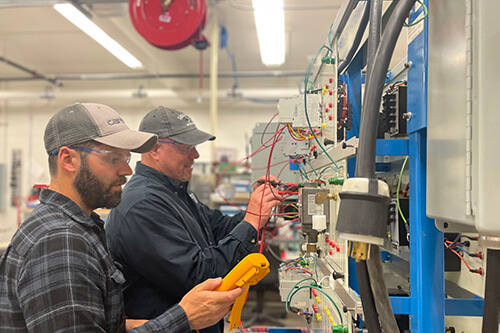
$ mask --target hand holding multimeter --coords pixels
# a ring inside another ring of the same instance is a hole
[[[227,291],[239,287],[244,287],[245,289],[242,295],[237,298],[232,308],[229,318],[230,323],[229,330],[236,328],[240,325],[242,308],[244,304],[248,294],[249,287],[256,284],[265,276],[270,272],[269,263],[265,256],[260,253],[252,253],[247,256],[238,263],[224,278],[220,287],[215,290],[220,291]]]

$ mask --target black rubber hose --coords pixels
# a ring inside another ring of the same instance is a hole
[[[370,0],[369,35],[368,41],[367,62],[367,68],[366,81],[367,83],[373,66],[376,55],[377,50],[379,45],[381,36],[381,32],[382,12],[383,0]]]
[[[356,270],[358,281],[359,292],[361,297],[364,317],[364,324],[363,326],[367,328],[369,333],[381,333],[381,329],[376,309],[372,292],[370,285],[370,279],[368,273],[366,261],[362,260],[356,263]]]
[[[339,65],[338,70],[338,74],[341,74],[347,67],[351,62],[360,44],[368,23],[370,10],[370,6],[366,2],[364,11],[362,16],[354,39],[351,47],[346,56],[344,61]]]
[[[388,68],[394,49],[396,43],[404,22],[416,0],[400,0],[395,9],[388,22],[379,45],[366,89],[364,98],[363,109],[360,127],[359,144],[356,167],[356,177],[361,177],[375,179],[375,162],[376,140],[378,124],[378,115],[381,101],[382,93]]]
[[[380,318],[381,325],[385,333],[398,333],[399,329],[392,308],[384,280],[383,271],[379,246],[371,244],[370,251],[367,261],[367,268],[371,287],[377,312]]]
[[[363,103],[363,109],[361,121],[355,177],[375,179],[375,162],[376,140],[378,124],[378,116],[385,79],[389,64],[398,38],[402,28],[403,24],[416,0],[400,0],[390,18],[388,22],[377,50],[375,57],[370,60],[373,66],[369,67],[369,76]],[[379,297],[379,292],[387,293],[385,288],[382,290],[377,290],[377,297],[369,303],[376,304],[376,310],[368,313],[377,313],[378,310],[382,311],[380,314],[383,318],[386,331],[398,330],[396,324],[395,329],[392,320],[385,322],[389,316],[394,317],[389,299],[387,295]],[[376,268],[369,271],[365,262],[366,273],[366,277],[372,291],[371,286],[377,286],[384,285],[382,271]],[[378,267],[376,261],[380,261],[380,255],[372,257],[370,266]],[[363,303],[368,302],[360,292]],[[364,276],[359,280],[364,285]],[[365,312],[365,305],[363,304],[363,309]],[[367,310],[371,307],[367,305]]]
[[[500,278],[500,250],[488,249],[487,252],[487,263],[486,272],[485,291],[483,315],[482,333],[492,333],[498,332],[498,328],[500,305],[500,285],[498,282]]]

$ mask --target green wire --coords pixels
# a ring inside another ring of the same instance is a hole
[[[407,155],[403,163],[400,173],[398,183],[396,196],[397,200],[397,204],[398,210],[405,224],[407,224],[407,221],[402,212],[400,205],[399,197],[400,187],[402,179],[402,175],[407,161],[409,157]]]
[[[331,297],[325,292],[321,289],[317,287],[312,285],[308,285],[299,287],[295,290],[294,290],[298,283],[292,288],[292,290],[291,291],[287,297],[286,303],[287,313],[289,310],[289,304],[291,300],[291,299],[296,293],[302,289],[308,288],[315,289],[323,294],[329,299],[336,309],[339,316],[340,322],[341,320],[341,325],[343,325],[343,318],[339,309]]]
[[[331,30],[334,24],[335,23],[332,23],[329,29],[328,36],[328,45],[330,46],[332,45],[331,38]]]
[[[313,130],[310,121],[307,110],[307,84],[309,83],[309,79],[308,78],[313,65],[315,63],[318,56],[322,49],[325,48],[329,50],[331,52],[332,50],[328,47],[324,45],[322,45],[320,49],[317,52],[315,56],[308,67],[304,81],[304,108],[307,122],[310,130],[312,134],[318,145],[328,157],[338,170],[340,168],[327,152],[323,145],[321,144]]]
[[[306,161],[309,165],[315,174],[317,179],[319,179],[318,173],[317,173],[315,169],[311,164],[307,158]]]
[[[295,261],[297,261],[301,260],[300,256],[299,258],[296,258],[285,262],[281,264],[280,263],[280,268],[289,264]]]
[[[298,169],[301,174],[305,179],[309,181],[309,179],[306,173],[304,172],[306,171],[302,171],[301,166],[300,164]]]
[[[289,312],[290,310],[290,306],[289,308],[291,296],[292,293],[299,284],[305,281],[312,280],[317,284],[317,282],[314,278],[310,277],[303,279],[296,283],[291,289],[289,293],[285,302],[286,307],[286,311]]]
[[[321,177],[326,170],[331,169],[335,172],[339,170],[335,170],[332,166],[328,166],[324,168],[320,173],[318,179],[322,180],[321,179]]]
[[[409,27],[414,26],[424,20],[428,15],[428,9],[426,5],[425,5],[423,1],[419,0],[416,1],[418,2],[423,6],[424,10],[424,16],[420,19],[410,24],[403,23],[405,27]]]

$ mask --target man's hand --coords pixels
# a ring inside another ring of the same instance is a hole
[[[267,180],[266,178],[268,177],[264,176],[261,176],[253,185],[252,190],[253,192],[259,187],[263,185],[265,185],[269,186],[269,182],[278,183],[282,181],[276,177],[272,175],[271,174]]]
[[[237,288],[233,290],[225,292],[213,291],[218,288],[222,282],[222,278],[217,278],[215,279],[209,279],[197,285],[183,297],[179,304],[185,311],[191,326],[191,330],[201,329],[215,324],[227,314],[231,309],[231,307],[237,297],[243,293],[243,288]]]
[[[282,205],[283,197],[278,192],[270,183],[266,181],[265,176],[258,179],[264,181],[264,183],[260,183],[257,181],[254,185],[254,191],[251,195],[248,205],[247,211],[244,220],[250,223],[257,230],[265,226],[270,216],[263,216],[260,218],[259,214],[264,215],[269,215],[274,207]],[[271,175],[267,181],[278,182],[281,180]]]
[[[126,331],[128,332],[135,328],[140,326],[147,322],[148,320],[127,319],[126,319]]]

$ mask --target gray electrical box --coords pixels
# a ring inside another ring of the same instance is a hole
[[[496,0],[467,1],[441,0],[430,2],[429,28],[427,146],[427,215],[440,220],[474,227],[482,235],[500,235],[500,223],[498,223],[498,188],[500,188],[500,175],[497,169],[500,147],[500,114],[497,109],[500,104],[500,67],[498,63],[499,46],[495,38],[500,35],[500,27],[497,14],[500,9],[500,3]]]
[[[260,177],[266,174],[266,168],[268,163],[271,165],[270,170],[270,175],[278,176],[284,182],[291,182],[296,183],[303,182],[303,180],[299,170],[292,169],[297,166],[294,163],[290,164],[290,157],[283,153],[283,147],[284,141],[282,140],[275,143],[270,163],[269,163],[269,155],[272,149],[268,148],[252,157],[251,162],[251,178],[252,184]],[[256,123],[251,139],[251,148],[253,152],[274,135],[278,129],[278,125],[284,126],[278,123]],[[270,146],[272,145],[272,140],[265,145]],[[285,135],[289,135],[287,131]]]
[[[293,96],[294,97],[279,99],[279,118],[281,123],[290,123],[294,127],[298,127],[309,128],[309,124],[306,117],[305,112],[306,110],[304,106],[304,94]],[[313,127],[317,127],[321,126],[321,94],[308,94],[306,98],[307,100],[307,114],[309,118],[310,125]]]

